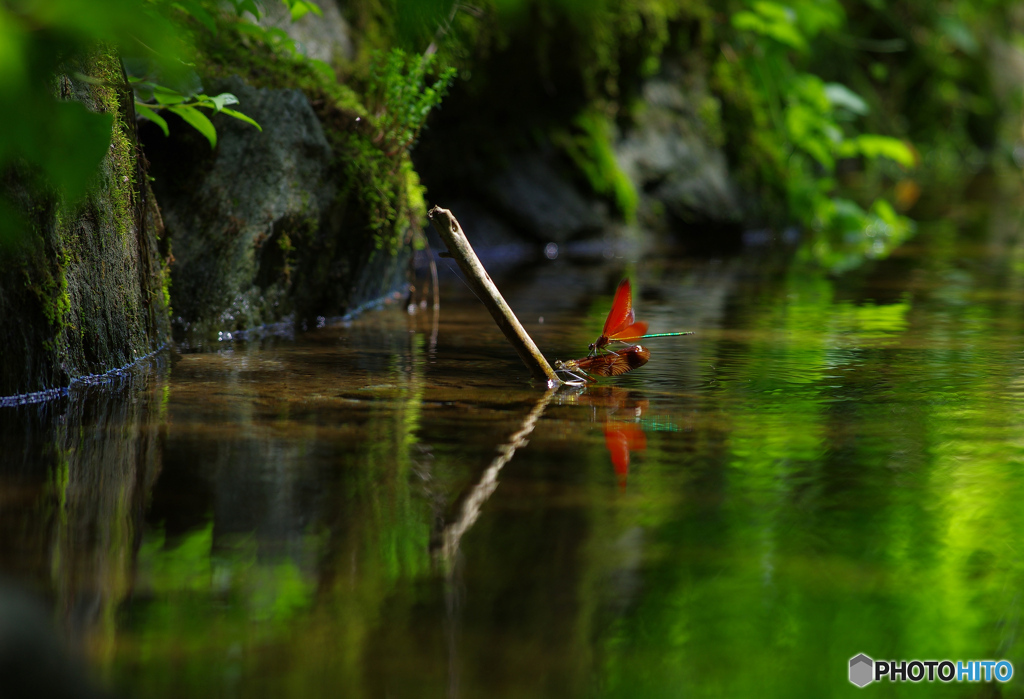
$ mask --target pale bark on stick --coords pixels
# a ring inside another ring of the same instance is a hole
[[[505,301],[480,262],[456,218],[449,210],[436,206],[429,211],[428,215],[434,227],[463,272],[467,282],[486,307],[503,333],[527,366],[535,379],[542,380],[553,386],[562,383]]]

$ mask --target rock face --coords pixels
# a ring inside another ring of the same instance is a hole
[[[333,0],[322,0],[318,3],[323,16],[310,13],[293,22],[289,11],[284,3],[267,3],[263,4],[264,14],[260,21],[261,25],[282,30],[295,42],[298,50],[305,56],[332,64],[340,60],[352,60],[355,54],[350,27],[343,17],[337,3]]]
[[[29,219],[31,232],[20,246],[0,251],[0,396],[57,389],[84,375],[101,373],[126,365],[162,346],[169,339],[164,262],[158,248],[162,227],[137,149],[132,98],[117,55],[103,50],[77,64],[58,80],[63,97],[81,102],[92,111],[113,114],[112,144],[101,164],[96,183],[81,202],[70,203],[26,185],[27,179],[8,172],[1,186]],[[72,77],[76,72],[95,77],[106,85],[88,84]]]
[[[482,220],[494,219],[529,243],[564,243],[581,239],[613,235],[621,221],[612,214],[611,194],[594,192],[585,175],[553,135],[545,145],[503,133],[496,138],[485,130],[478,140],[495,139],[489,150],[468,145],[462,135],[462,122],[490,112],[484,101],[493,94],[467,88],[454,91],[452,110],[446,103],[425,135],[416,159],[429,190],[448,202],[471,200],[484,209]],[[638,222],[643,228],[670,231],[694,249],[730,248],[737,240],[746,215],[724,151],[714,138],[718,105],[704,84],[704,71],[667,62],[662,73],[639,86],[641,107],[631,110],[631,123],[610,139],[616,165],[638,194]],[[557,125],[575,118],[568,112]]]
[[[712,141],[696,107],[704,97],[701,90],[683,90],[681,76],[650,79],[643,87],[644,106],[634,126],[616,146],[617,161],[639,192],[643,192],[649,217],[651,212],[651,200],[659,202],[670,219],[667,225],[686,224],[740,225],[742,212],[735,187],[730,178],[725,155]]]
[[[507,220],[514,222],[519,230],[542,243],[552,242],[563,244],[568,240],[598,233],[606,221],[593,202],[586,201],[569,180],[557,171],[543,152],[516,155],[508,159],[505,167],[487,181],[486,190],[490,200]]]
[[[239,98],[240,109],[262,125],[262,133],[249,124],[220,115],[214,118],[219,143],[213,152],[204,138],[181,122],[172,123],[169,140],[159,134],[145,140],[155,179],[154,186],[174,253],[172,304],[175,320],[201,334],[250,328],[275,321],[294,310],[289,297],[296,260],[295,249],[311,239],[326,220],[337,191],[330,176],[332,152],[307,98],[298,90],[253,89],[236,77],[210,87],[209,93],[231,92]]]
[[[155,177],[154,188],[161,206],[174,257],[171,297],[176,335],[193,343],[216,338],[223,333],[248,330],[294,316],[301,322],[348,311],[366,301],[388,294],[404,284],[410,252],[404,249],[396,254],[374,249],[372,236],[346,207],[348,191],[342,191],[338,160],[306,96],[300,90],[253,88],[236,76],[208,86],[208,93],[232,92],[240,100],[237,108],[258,122],[263,130],[219,114],[213,120],[218,132],[218,145],[213,151],[206,140],[182,122],[172,123],[169,139],[154,129],[144,132],[146,150]]]

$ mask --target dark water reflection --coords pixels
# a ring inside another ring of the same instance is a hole
[[[639,279],[638,313],[655,331],[696,330],[695,337],[650,341],[652,361],[636,372],[593,388],[546,393],[535,386],[476,301],[456,282],[446,285],[436,333],[431,312],[390,308],[291,340],[269,339],[161,361],[118,389],[88,387],[63,402],[6,409],[0,414],[4,451],[0,481],[0,572],[48,600],[61,633],[107,684],[124,696],[464,696],[820,696],[867,691],[975,696],[988,691],[979,684],[884,684],[860,691],[847,682],[847,661],[861,651],[877,659],[1009,659],[1024,672],[1019,636],[1024,579],[1023,250],[1018,222],[997,207],[975,221],[931,224],[890,258],[836,278],[804,265],[749,258],[723,262],[658,259],[587,266],[559,263],[497,281],[549,358],[579,356],[598,333],[615,284],[625,271]],[[997,688],[1007,697],[1022,694],[1017,678]]]

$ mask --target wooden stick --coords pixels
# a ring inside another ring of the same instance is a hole
[[[562,383],[505,301],[477,257],[457,220],[449,210],[434,206],[428,213],[431,222],[462,271],[471,287],[487,308],[501,330],[530,370],[535,379],[546,381],[550,387]]]

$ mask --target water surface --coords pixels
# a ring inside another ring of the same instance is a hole
[[[881,684],[860,691],[847,681],[847,661],[861,651],[876,659],[1002,659],[1024,671],[1019,637],[1024,556],[1024,252],[1013,201],[955,220],[930,223],[888,258],[840,275],[757,250],[733,260],[555,261],[495,278],[549,359],[579,357],[599,332],[616,284],[627,273],[636,280],[636,313],[656,331],[695,330],[694,337],[651,339],[649,365],[591,388],[549,392],[535,384],[480,305],[456,279],[442,284],[440,313],[402,303],[292,338],[271,337],[162,359],[120,388],[87,387],[58,402],[3,410],[5,453],[0,479],[0,572],[46,599],[59,632],[102,683],[125,697],[533,697],[824,696],[862,692],[977,696],[995,688],[972,684]],[[1006,697],[1022,695],[1017,677],[997,689]]]

